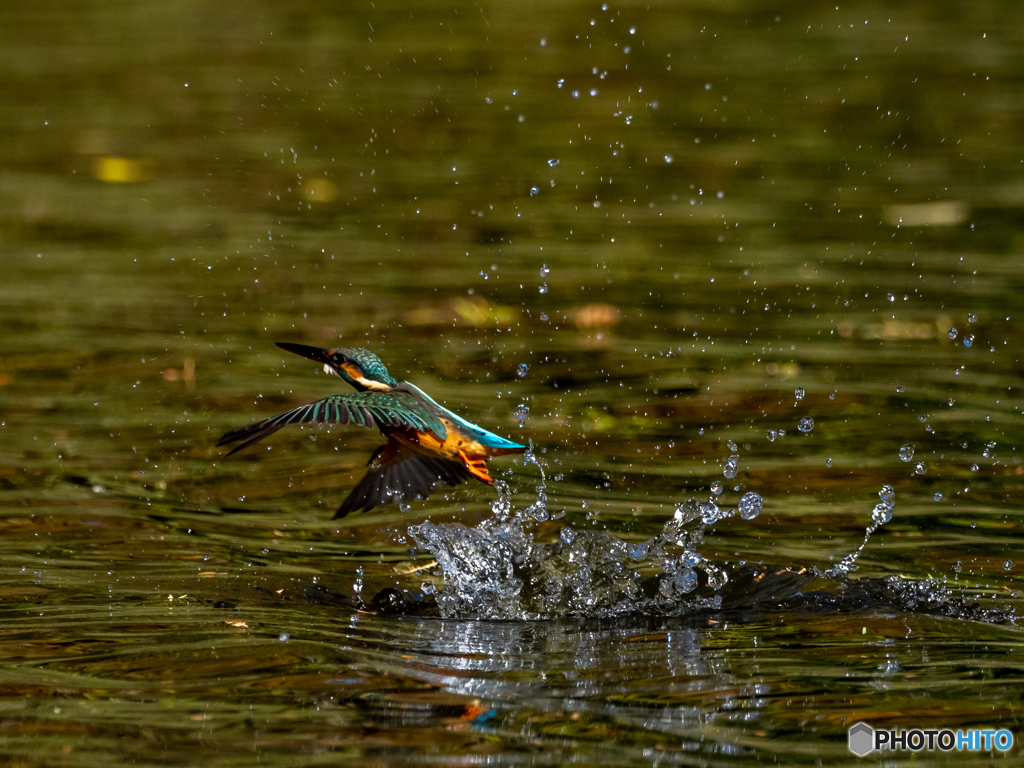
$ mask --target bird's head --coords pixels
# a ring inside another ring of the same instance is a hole
[[[323,349],[299,344],[278,342],[277,346],[288,351],[318,362],[322,363],[326,373],[338,376],[360,391],[373,390],[380,391],[389,390],[398,383],[388,372],[386,367],[376,355],[366,349],[350,348]]]

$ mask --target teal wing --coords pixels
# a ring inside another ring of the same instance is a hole
[[[238,443],[227,455],[232,454],[272,434],[283,427],[293,424],[356,424],[367,428],[378,427],[402,427],[420,431],[433,432],[442,442],[447,436],[447,430],[438,417],[416,397],[400,392],[377,392],[371,391],[331,396],[278,415],[257,423],[228,432],[218,441],[218,446]]]

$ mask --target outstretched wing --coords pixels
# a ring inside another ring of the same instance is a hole
[[[368,472],[337,510],[334,519],[342,518],[354,511],[367,511],[375,507],[398,503],[416,498],[426,498],[441,485],[456,486],[472,477],[470,471],[459,462],[426,455],[409,449],[396,441],[390,441],[375,452],[368,465]]]
[[[403,427],[420,431],[430,431],[443,441],[447,436],[447,431],[443,423],[423,403],[413,396],[402,392],[370,392],[364,392],[332,396],[278,415],[257,423],[228,432],[218,441],[218,446],[238,443],[227,455],[234,453],[266,437],[287,425],[315,423],[332,425],[353,423],[365,427]]]

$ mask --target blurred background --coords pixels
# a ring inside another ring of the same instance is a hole
[[[859,546],[882,483],[896,488],[895,513],[862,555],[860,576],[948,577],[952,594],[1012,609],[1017,603],[1023,476],[1019,447],[1024,206],[1024,7],[1014,2],[473,2],[14,2],[0,7],[0,499],[4,754],[25,764],[90,764],[100,753],[157,765],[200,754],[212,766],[253,750],[265,762],[292,766],[324,760],[442,760],[440,753],[519,755],[522,762],[747,761],[786,750],[788,763],[844,754],[849,704],[925,718],[1019,722],[1017,636],[1006,630],[924,617],[802,624],[807,645],[794,651],[781,628],[700,626],[652,633],[564,626],[556,649],[543,623],[505,627],[357,614],[357,597],[444,587],[405,533],[412,521],[480,523],[496,493],[479,485],[332,523],[331,517],[380,439],[374,430],[289,430],[227,460],[214,443],[223,432],[340,390],[339,383],[273,342],[363,347],[468,420],[537,448],[553,519],[530,528],[537,542],[554,542],[565,525],[639,542],[660,531],[678,504],[724,481],[723,507],[752,490],[765,498],[757,520],[725,520],[706,540],[704,554],[727,567],[749,561],[796,569],[829,566]],[[513,457],[492,462],[520,508],[536,498],[539,470]],[[574,678],[561,664],[613,677],[606,684]],[[494,647],[518,648],[522,656],[482,662]],[[981,645],[1008,654],[995,665],[977,658]],[[807,647],[826,658],[819,670],[805,667]],[[795,695],[808,715],[801,723],[789,712]],[[961,702],[936,715],[935,701]]]

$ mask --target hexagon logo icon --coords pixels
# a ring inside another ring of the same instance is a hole
[[[848,731],[848,747],[851,752],[860,757],[864,757],[873,750],[874,730],[871,726],[863,722],[859,722],[850,727]]]

